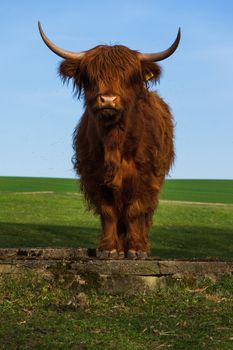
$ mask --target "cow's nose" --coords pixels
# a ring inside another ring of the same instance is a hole
[[[99,97],[99,101],[101,108],[115,108],[116,106],[117,96],[111,95],[100,95]]]

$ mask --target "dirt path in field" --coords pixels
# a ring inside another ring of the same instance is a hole
[[[52,191],[37,191],[31,192],[33,191],[29,192],[25,191],[26,192],[11,192],[11,194],[15,194],[19,195],[23,194],[24,195],[39,194],[53,194],[56,192]]]
[[[216,206],[229,207],[233,207],[233,204],[221,203],[202,202],[185,201],[169,200],[168,200],[161,200],[158,202],[166,204],[186,205],[195,205],[212,206]]]
[[[202,202],[187,201],[169,200],[159,200],[160,203],[166,204],[185,205],[193,205],[212,206],[217,207],[215,206],[226,207],[232,207],[233,209],[233,204],[223,203]],[[26,192],[11,192],[12,194],[21,195],[19,194],[26,195],[31,195],[50,194],[64,194],[69,195],[82,196],[82,193],[76,192],[66,192],[46,191],[32,191],[28,192],[24,191]]]

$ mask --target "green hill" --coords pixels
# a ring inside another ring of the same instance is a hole
[[[167,179],[161,194],[161,199],[167,200],[186,201],[201,202],[220,203],[233,204],[233,180],[211,180]],[[80,192],[79,180],[75,179],[45,178],[19,177],[0,177],[0,192],[53,192],[57,193],[72,192]]]

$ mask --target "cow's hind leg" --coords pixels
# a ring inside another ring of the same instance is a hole
[[[132,259],[146,259],[148,256],[149,245],[148,240],[148,235],[149,227],[148,223],[147,216],[146,214],[139,214],[141,215],[133,216],[128,216],[127,219],[127,238],[126,236],[127,244],[127,258]]]
[[[120,218],[118,221],[117,229],[118,239],[118,251],[119,259],[124,259],[125,255],[125,251],[126,233],[126,228],[125,223],[123,218]]]
[[[118,258],[118,249],[119,243],[117,233],[117,217],[112,207],[108,205],[102,205],[101,210],[101,217],[102,231],[99,243],[97,257],[101,258],[102,259],[114,259]]]

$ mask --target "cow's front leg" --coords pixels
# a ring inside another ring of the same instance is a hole
[[[128,213],[126,220],[127,232],[126,240],[127,240],[126,247],[127,245],[127,258],[132,259],[146,259],[148,256],[149,245],[148,240],[148,234],[149,228],[147,220],[147,216],[140,210],[140,203],[133,203],[128,209],[127,213]]]
[[[101,210],[101,217],[102,231],[98,248],[98,252],[97,256],[102,259],[114,259],[118,258],[118,246],[117,223],[117,217],[114,211],[113,207],[112,207],[108,205],[102,205]]]

